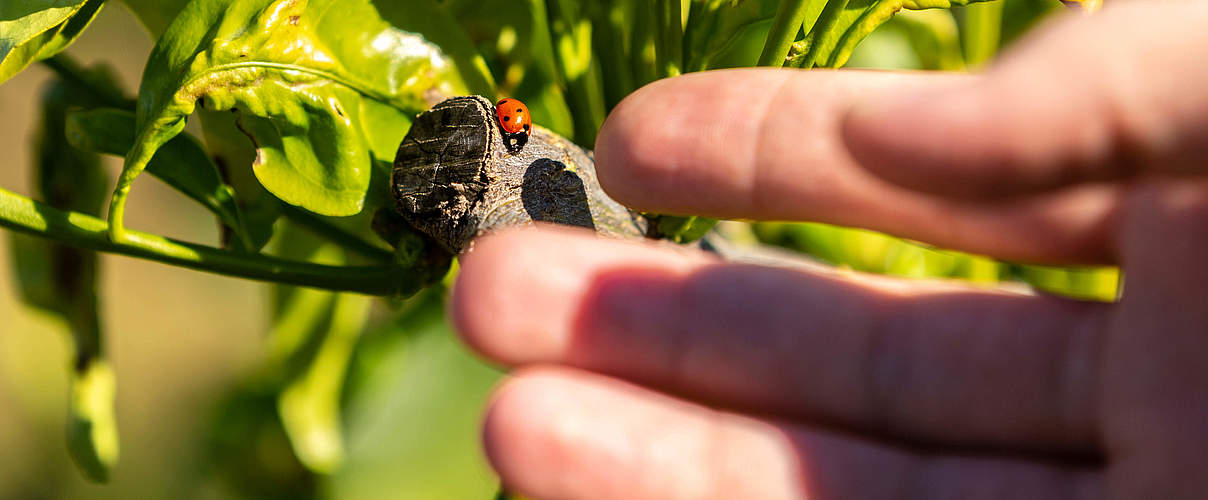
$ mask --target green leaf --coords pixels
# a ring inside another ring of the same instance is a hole
[[[1010,45],[1013,41],[1026,34],[1040,21],[1049,16],[1069,10],[1061,2],[1049,0],[1013,0],[1004,2],[1001,32],[1001,42],[1004,47]]]
[[[629,31],[628,50],[635,86],[643,86],[658,79],[657,56],[655,34],[656,28],[650,0],[618,0],[625,2],[627,11],[632,19],[632,25]],[[535,3],[541,3],[540,0],[529,0]]]
[[[13,241],[19,281],[23,298],[31,305],[44,309],[62,319],[71,334],[74,353],[71,375],[71,394],[66,428],[68,451],[85,477],[92,481],[103,482],[108,479],[108,471],[118,458],[118,443],[116,425],[113,413],[114,383],[113,376],[103,356],[102,333],[96,289],[98,262],[95,252],[48,241],[14,235]],[[44,94],[41,128],[36,140],[37,158],[34,171],[35,190],[50,206],[82,213],[99,213],[108,181],[97,155],[73,148],[64,137],[64,121],[68,109],[79,106],[92,106],[119,92],[105,81],[106,73],[103,68],[80,74],[85,78],[76,81],[54,80]]]
[[[344,441],[342,431],[340,404],[344,382],[355,345],[367,322],[371,297],[355,294],[329,294],[334,300],[329,322],[323,323],[324,330],[321,343],[304,372],[285,386],[278,398],[278,409],[285,430],[300,461],[313,471],[323,473],[333,473],[344,461]]]
[[[245,245],[260,251],[271,239],[276,221],[280,218],[285,206],[280,200],[264,189],[250,169],[243,166],[252,164],[256,156],[256,151],[251,142],[239,129],[236,123],[236,117],[233,113],[204,110],[200,110],[198,115],[207,152],[215,163],[223,181],[234,189],[236,202],[251,243]],[[232,231],[225,243],[228,247],[238,238]]]
[[[495,81],[483,57],[451,11],[450,3],[431,0],[409,0],[404,2],[394,1],[382,1],[375,4],[384,19],[399,29],[420,34],[440,49],[455,64],[470,93],[491,97],[495,94]],[[477,10],[490,12],[498,18],[498,13],[484,8],[480,3]]]
[[[637,88],[630,59],[630,24],[634,14],[633,7],[635,2],[624,0],[603,0],[594,2],[586,2],[585,9],[593,24],[593,35],[592,46],[600,65],[600,73],[603,81],[606,110],[610,111],[627,95]]]
[[[290,286],[274,286],[273,291],[273,325],[269,335],[269,358],[263,376],[268,385],[281,388],[277,396],[277,408],[284,430],[299,461],[311,471],[332,474],[342,463],[345,456],[340,404],[353,350],[369,318],[370,297],[356,294],[343,294]],[[281,255],[293,259],[337,265],[346,264],[347,258],[338,248],[289,223],[283,227],[276,244]]]
[[[54,56],[72,43],[95,18],[104,4],[104,0],[8,0],[0,4],[0,84],[18,73],[33,62]]]
[[[239,125],[258,148],[252,170],[263,186],[281,200],[322,215],[345,216],[361,212],[371,173],[373,145],[361,117],[367,106],[386,105],[398,114],[418,113],[432,100],[466,91],[455,67],[440,50],[419,36],[396,29],[381,19],[368,0],[195,0],[184,9],[153,48],[141,86],[135,147],[129,153],[109,210],[111,233],[116,242],[124,240],[124,205],[132,183],[158,148],[180,132],[199,100],[206,109],[239,111]]]
[[[698,240],[715,227],[719,220],[705,217],[661,215],[657,219],[657,229],[659,237],[681,244],[688,243]]]
[[[1001,38],[1003,18],[1004,2],[1000,1],[970,5],[964,12],[964,29],[962,30],[964,50],[964,58],[970,66],[978,67],[983,65],[992,59],[1001,45]]]
[[[9,251],[12,258],[12,269],[18,289],[20,300],[29,306],[48,311],[56,311],[59,305],[52,269],[52,259],[45,240],[20,233],[10,233]]]
[[[955,20],[950,11],[944,10],[927,10],[923,11],[906,11],[895,17],[895,21],[905,32],[912,48],[919,60],[922,69],[933,70],[962,71],[966,68],[961,49],[959,34]]]
[[[528,9],[531,38],[527,46],[527,53],[521,60],[527,68],[522,79],[515,90],[515,96],[527,103],[536,123],[540,124],[566,137],[573,136],[575,123],[563,87],[559,82],[547,12],[543,0],[530,0],[524,3]]]
[[[684,49],[687,57],[686,71],[702,71],[724,66],[754,66],[757,62],[759,53],[780,3],[776,0],[708,0],[692,2],[688,23],[685,29]],[[720,61],[725,60],[735,47],[749,38],[757,38],[757,45],[751,50],[739,51],[744,61],[720,65]]]
[[[119,444],[114,404],[116,389],[115,377],[107,362],[101,359],[91,359],[83,366],[73,371],[70,384],[69,415],[67,421],[67,442],[71,457],[82,472],[91,480],[98,482],[107,482],[110,469],[116,462],[119,454]]]
[[[198,477],[213,478],[220,488],[222,498],[243,499],[270,499],[315,500],[321,499],[318,477],[299,462],[284,431],[277,409],[278,386],[264,384],[262,380],[254,378],[231,390],[206,416],[204,436],[200,441],[205,445],[204,454],[199,461]]]
[[[189,0],[122,0],[150,33],[153,39],[157,39],[167,28],[173,20],[185,7]]]
[[[428,291],[411,300],[424,301],[383,325],[368,332],[358,347],[345,408],[348,455],[346,465],[329,479],[328,490],[333,498],[396,498],[406,491],[406,497],[429,500],[450,499],[492,499],[499,482],[482,457],[480,432],[482,408],[501,373],[480,361],[459,344],[449,326],[442,306],[444,290]]]
[[[811,30],[802,41],[796,43],[794,49],[805,47],[804,52],[799,56],[793,53],[798,50],[791,51],[789,58],[790,66],[809,68],[823,63],[845,32],[848,27],[874,3],[879,0],[856,0],[856,4],[852,5],[849,0],[829,0]]]
[[[1026,265],[1019,265],[1013,269],[1019,278],[1038,290],[1078,299],[1111,302],[1118,299],[1123,279],[1119,269],[1112,267],[1061,267]]]
[[[683,73],[683,2],[679,0],[654,0],[654,17],[656,28],[655,40],[656,58],[656,63],[660,77],[672,77]]]
[[[544,0],[450,0],[444,3],[450,12],[465,29],[480,53],[484,54],[498,84],[497,94],[519,99],[527,104],[535,122],[564,136],[571,136],[574,131],[572,117],[557,79]]]
[[[798,33],[806,26],[812,27],[826,4],[826,0],[782,0],[770,30],[758,63],[759,66],[783,67],[786,57]]]
[[[87,0],[85,5],[54,31],[55,35],[44,45],[38,50],[35,60],[43,60],[49,58],[63,51],[75,41],[99,14],[106,0]]]
[[[957,23],[952,11],[948,9],[931,9],[918,11],[906,10],[900,12],[862,41],[853,52],[844,67],[918,70],[965,71],[966,67]]]
[[[190,134],[180,134],[159,149],[148,165],[147,171],[211,211],[226,226],[233,229],[246,241],[251,241],[234,198],[233,189],[223,182],[216,167],[200,144]],[[82,150],[119,156],[125,156],[134,145],[135,113],[122,110],[103,108],[87,111],[79,111],[68,114],[66,130],[68,140],[74,147]]]
[[[563,89],[570,108],[574,131],[571,137],[576,143],[585,148],[590,148],[594,145],[596,134],[605,117],[605,105],[603,83],[600,77],[599,65],[593,56],[592,45],[592,21],[586,15],[579,2],[572,0],[550,0],[545,3],[556,71],[556,80]]]
[[[57,208],[89,214],[99,214],[109,182],[97,155],[71,147],[64,135],[65,116],[69,108],[95,105],[116,89],[107,80],[107,69],[102,67],[82,73],[89,83],[56,79],[48,85],[42,99],[41,121],[35,141],[36,161],[33,167],[34,191],[48,204]],[[72,313],[88,317],[88,311],[73,311],[73,306],[82,306],[94,283],[95,253],[15,234],[13,238],[16,267],[21,293],[28,304],[56,314],[71,322]],[[84,344],[95,345],[96,341],[84,338]],[[94,85],[104,90],[92,92]]]
[[[947,277],[987,284],[1010,280],[1023,281],[1038,290],[1079,299],[1110,302],[1118,299],[1122,278],[1119,268],[1110,267],[1063,267],[1007,264],[982,256],[941,249],[867,230],[814,223],[761,223],[752,226],[761,241],[810,254],[835,265],[860,271],[918,277]]]

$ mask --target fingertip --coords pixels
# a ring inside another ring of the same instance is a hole
[[[486,325],[484,320],[492,315],[494,306],[493,295],[496,288],[497,274],[490,271],[499,260],[498,254],[503,250],[504,242],[496,245],[494,236],[485,236],[474,241],[474,251],[465,253],[459,257],[459,271],[450,294],[448,314],[449,319],[459,337],[474,351],[485,354],[484,349],[490,346],[483,343]]]
[[[651,160],[667,158],[674,148],[674,137],[669,136],[678,126],[668,121],[679,115],[674,108],[668,109],[668,103],[677,104],[679,93],[666,91],[669,86],[678,84],[672,79],[657,81],[641,88],[624,98],[605,120],[598,134],[594,152],[598,177],[602,187],[612,197],[629,206],[641,207],[646,204],[644,193],[649,190],[657,190],[675,164]]]
[[[542,430],[548,427],[550,419],[560,414],[556,398],[562,393],[561,384],[557,379],[556,371],[548,368],[525,368],[518,371],[506,379],[496,388],[486,409],[482,426],[482,441],[484,453],[492,466],[507,486],[514,488],[521,486],[526,491],[546,489],[539,484],[544,479],[541,474],[532,475],[530,471],[543,470],[545,465],[565,462],[564,452],[559,447],[550,445]]]
[[[632,389],[604,377],[570,369],[547,366],[520,369],[500,385],[494,394],[484,417],[483,438],[484,452],[504,484],[518,492],[546,498],[618,498],[624,495],[629,482],[615,472],[628,464],[628,458],[636,453],[635,444],[627,435],[628,427],[616,425],[615,420],[633,421],[625,415],[632,410],[633,399],[618,392]],[[649,498],[638,494],[635,498]]]
[[[773,100],[785,83],[795,77],[797,72],[763,68],[758,69],[722,70],[691,74],[658,81],[641,88],[622,101],[606,120],[598,136],[595,151],[598,176],[604,191],[622,203],[640,210],[725,216],[750,186],[753,147],[761,140],[758,134],[766,103]]]
[[[758,421],[732,417],[608,377],[570,369],[549,367],[525,370],[503,384],[495,394],[484,422],[483,440],[488,459],[507,486],[520,493],[543,498],[605,498],[668,499],[709,498],[719,491],[737,498],[789,498],[802,489],[796,471],[791,465],[792,447],[780,430]]]
[[[461,256],[461,271],[454,286],[450,304],[450,318],[460,338],[474,351],[492,360],[507,364],[522,363],[531,360],[555,357],[561,344],[556,327],[562,310],[548,306],[559,303],[554,296],[561,292],[557,276],[544,269],[542,248],[557,248],[563,239],[579,231],[526,228],[516,228],[485,235],[475,240],[472,249]]]

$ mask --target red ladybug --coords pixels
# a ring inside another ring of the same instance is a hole
[[[505,98],[496,103],[496,117],[504,135],[505,142],[513,153],[519,151],[526,143],[532,127],[532,120],[527,106],[517,99]]]

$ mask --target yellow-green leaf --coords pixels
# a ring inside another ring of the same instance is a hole
[[[0,3],[0,84],[18,73],[33,62],[54,56],[72,43],[94,19],[104,4],[104,0],[6,0]]]
[[[182,130],[186,119],[199,103],[206,109],[237,111],[240,128],[255,144],[258,153],[251,167],[264,188],[282,200],[321,215],[346,216],[361,212],[371,173],[374,146],[382,144],[376,123],[406,123],[399,120],[380,120],[382,112],[406,115],[422,111],[431,101],[466,90],[454,63],[421,36],[397,29],[383,20],[368,0],[196,0],[187,5],[157,43],[149,59],[140,90],[136,144],[126,158],[124,170],[113,197],[109,214],[113,238],[122,240],[125,199],[132,184],[158,148]],[[361,115],[368,106],[380,119],[364,120]]]

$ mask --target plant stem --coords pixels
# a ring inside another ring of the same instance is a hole
[[[813,17],[810,20],[811,26],[825,4],[825,0],[781,0],[757,65],[779,67],[784,65],[790,48],[807,17]]]
[[[428,281],[429,273],[422,269],[406,269],[389,266],[343,267],[292,261],[265,256],[231,252],[207,246],[181,242],[160,236],[128,230],[125,239],[119,242],[110,241],[108,225],[100,219],[76,212],[63,211],[0,188],[0,226],[74,246],[136,257],[207,272],[255,280],[374,295],[412,294]]]
[[[802,33],[807,36],[813,31],[823,12],[829,3],[828,0],[809,0],[810,5],[808,7],[801,26]]]
[[[632,6],[631,11],[634,18],[629,40],[630,60],[635,87],[641,87],[658,79],[657,56],[657,47],[653,17],[647,0],[629,0]]]
[[[596,134],[605,117],[605,106],[603,86],[592,50],[592,23],[577,8],[577,3],[560,0],[548,0],[547,11],[556,64],[572,114],[574,129],[574,142],[589,149],[594,143]]]
[[[283,203],[282,214],[291,221],[336,244],[345,249],[367,258],[381,262],[390,262],[393,258],[393,253],[370,242],[316,215],[302,209]]]
[[[807,33],[806,40],[810,45],[805,55],[793,61],[791,66],[808,69],[814,67],[827,37],[839,35],[830,33],[835,26],[840,15],[844,10],[850,0],[828,0],[811,28]]]
[[[972,4],[965,7],[965,21],[964,51],[966,63],[969,67],[977,67],[993,58],[999,47],[1003,9],[1003,1],[992,1],[982,3]]]
[[[654,7],[657,30],[656,43],[656,59],[660,76],[664,78],[676,76],[682,73],[683,41],[682,4],[680,0],[657,0]]]
[[[720,17],[719,12],[723,5],[696,1],[690,3],[687,23],[684,28],[684,72],[697,72],[706,70],[708,61],[705,53],[706,41],[714,32]]]
[[[626,48],[627,44],[624,24],[626,21],[622,3],[616,0],[599,0],[588,5],[594,27],[593,32],[593,47],[599,59],[606,111],[610,111],[627,95],[635,89],[633,76]]]

